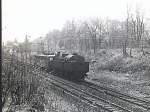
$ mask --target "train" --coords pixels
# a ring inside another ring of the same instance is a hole
[[[34,55],[36,64],[39,64],[41,67],[42,68],[47,70],[48,72],[53,71],[54,71],[54,73],[58,76],[66,79],[75,81],[84,80],[87,75],[87,72],[89,72],[89,62],[84,60],[86,59],[83,56],[79,55],[76,53],[64,53],[58,52],[56,53],[52,53],[48,55]]]

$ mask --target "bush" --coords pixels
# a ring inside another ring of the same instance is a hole
[[[38,101],[32,103],[32,108],[40,111],[44,111],[44,107],[43,103],[42,103]]]
[[[122,65],[122,60],[123,58],[119,56],[115,57],[113,59],[109,60],[105,63],[100,65],[98,68],[100,71],[100,69],[103,70],[115,71],[119,71],[123,64]]]
[[[149,62],[146,60],[142,59],[130,58],[131,57],[124,58],[120,56],[116,56],[118,57],[115,57],[110,60],[109,60],[106,62],[102,64],[100,63],[98,66],[98,70],[105,70],[114,71],[126,73],[130,73],[128,72],[133,73],[138,72],[143,70],[147,70],[146,75],[147,74],[150,72],[146,69],[148,69],[149,65]]]
[[[145,72],[146,77],[147,76],[150,76],[150,65]]]

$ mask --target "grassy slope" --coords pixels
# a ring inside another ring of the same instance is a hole
[[[120,49],[116,49],[118,50],[100,50],[97,56],[96,62],[94,67],[92,65],[94,64],[91,64],[89,75],[89,79],[97,83],[98,82],[103,83],[108,86],[127,93],[140,97],[150,97],[150,54],[148,54],[144,56],[141,54],[143,53],[136,49],[135,48],[132,52],[132,56],[134,57],[128,57],[124,58]],[[94,68],[94,72],[93,73],[93,68]]]
[[[147,71],[150,67],[150,55],[144,55],[143,57],[142,53],[136,50],[133,50],[133,54],[131,55],[134,57],[126,57],[126,58],[122,56],[122,53],[120,49],[116,49],[118,50],[104,50],[98,53],[97,63],[96,64],[97,70],[106,70],[119,72],[124,73],[134,73],[142,71]]]

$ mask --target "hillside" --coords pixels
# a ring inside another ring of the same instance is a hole
[[[148,99],[149,98],[150,98],[150,54],[142,55],[142,53],[140,50],[134,49],[132,52],[132,57],[123,57],[121,53],[122,53],[120,49],[114,50],[110,49],[112,50],[103,50],[99,51],[98,56],[97,54],[96,62],[91,64],[90,70],[87,80],[89,80],[95,83],[99,84],[103,84],[106,86],[111,87],[117,90],[133,95],[139,97]],[[150,52],[150,48],[145,51]]]

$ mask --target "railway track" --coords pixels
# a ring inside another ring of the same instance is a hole
[[[105,87],[106,86],[97,85],[93,83],[89,82],[83,82],[84,84],[93,89],[100,92],[104,92],[106,94],[119,99],[123,100],[132,104],[134,104],[138,106],[142,107],[150,111],[150,101],[144,100],[133,96],[127,95],[129,94],[122,93],[111,88]]]
[[[90,96],[86,94],[82,91],[78,89],[73,87],[72,89],[70,86],[69,86],[57,80],[57,81],[53,79],[51,80],[47,79],[45,80],[50,82],[48,83],[50,83],[57,87],[62,89],[66,93],[78,99],[82,100],[82,102],[86,103],[93,107],[99,107],[106,111],[111,112],[113,112],[117,110],[111,107],[109,106],[111,105],[109,105],[104,102],[100,102],[100,100],[97,104],[95,100],[96,99],[94,99]]]
[[[83,82],[86,83],[86,87],[90,88],[93,90],[87,91],[85,92],[89,92],[92,91],[94,90],[92,89],[96,90],[97,94],[93,93],[95,92],[91,92],[92,94],[97,95],[99,94],[97,93],[102,93],[98,95],[100,96],[98,97],[102,97],[102,95],[105,96],[104,99],[112,100],[113,99],[111,99],[112,97],[116,99],[117,99],[117,102],[118,103],[123,103],[122,107],[124,104],[125,103],[126,103],[126,107],[124,107],[125,110],[125,108],[132,111],[141,112],[141,111],[148,112],[150,109],[150,105],[149,101],[144,100],[134,97],[129,96],[129,95],[118,92],[110,88],[110,90],[108,90],[108,89],[104,87],[100,88],[100,87],[92,83]],[[106,94],[107,95],[111,96],[111,98],[107,99],[109,98],[108,97],[106,98]],[[73,84],[72,87],[73,87],[77,86]],[[69,82],[68,85],[71,85]],[[120,101],[118,101],[118,100],[122,100]],[[76,87],[79,88],[81,87]],[[109,104],[111,103],[110,101]],[[59,80],[61,80],[60,78]],[[132,104],[132,108],[131,106]]]
[[[70,91],[75,94],[76,93],[77,93],[76,96],[78,96],[83,99],[86,100],[92,104],[94,104],[94,105],[102,108],[110,112],[132,112],[132,111],[123,107],[121,107],[121,106],[106,100],[107,99],[104,99],[98,96],[92,94],[83,89],[77,85],[74,84],[60,78],[56,77],[52,77],[49,79],[52,79],[57,86],[60,86],[61,84],[61,88],[63,84],[63,88],[67,89],[67,91]]]
[[[73,95],[73,96],[83,100],[85,102],[86,102],[91,105],[94,106],[98,107],[106,111],[111,112],[132,112],[132,111],[125,109],[118,105],[112,103],[106,100],[96,96],[89,93],[85,93],[87,92],[83,90],[84,89],[78,88],[78,87],[71,84],[72,83],[67,83],[59,78],[54,76],[52,77],[47,78],[46,76],[40,75],[38,75],[46,81],[58,87],[59,88],[60,88],[65,91],[71,95]],[[40,67],[39,69],[35,69],[35,70],[34,72],[34,68],[33,68],[32,72],[34,73],[39,72],[36,74],[38,74],[41,72],[39,71]],[[32,66],[28,64],[25,64],[31,69],[32,67],[34,66]],[[21,64],[20,62],[21,66],[23,66],[22,62]]]
[[[130,102],[126,99],[125,101],[125,98],[121,98],[120,96],[117,97],[116,95],[115,97],[113,96],[114,97],[116,101],[112,100],[112,98],[113,93],[107,94],[102,90],[100,91],[98,91],[97,88],[94,87],[94,89],[96,89],[96,91],[93,90],[93,88],[91,89],[89,89],[90,88],[91,88],[90,86],[86,86],[85,88],[85,85],[82,89],[82,91],[85,91],[85,93],[89,93],[93,95],[104,99],[105,100],[110,101],[107,103],[112,104],[110,103],[117,105],[118,105],[124,109],[125,111],[125,109],[129,111],[136,112],[147,112],[149,111],[149,107],[145,106],[142,105],[142,101],[141,104],[133,102],[130,100]],[[67,83],[67,84],[73,86],[71,87],[81,88],[81,84],[80,86],[74,83],[70,83],[70,82],[68,83],[68,81],[62,81],[66,83]],[[60,79],[60,77],[58,81],[59,81],[64,79]],[[122,103],[123,103],[123,105],[119,104]],[[127,105],[124,104],[126,103]],[[87,87],[88,89],[87,91]],[[98,94],[95,94],[96,93]],[[121,100],[123,101],[120,101]]]
[[[57,78],[53,76],[53,79],[52,77],[47,79],[47,76],[40,76],[46,79],[45,80],[49,81],[52,84],[68,92],[69,94],[74,96],[75,97],[80,98],[86,102],[94,106],[97,106],[104,109],[105,110],[111,112],[134,112],[137,108],[137,112],[139,110],[139,112],[149,112],[150,108],[150,102],[145,100],[140,99],[135,97],[129,96],[129,95],[118,92],[110,88],[102,87],[104,86],[99,86],[90,82],[83,82],[82,84],[87,87],[98,93],[102,93],[99,95],[107,95],[123,101],[126,102],[130,103],[130,105],[138,106],[138,107],[142,108],[140,111],[139,108],[135,107],[130,109],[128,108],[126,108],[115,103],[110,102],[107,98],[102,98],[96,94],[90,93],[83,89],[79,86],[76,85],[78,84],[74,84],[57,77]],[[40,72],[41,68],[37,66],[29,64],[25,64],[30,68],[34,67],[32,68],[35,69],[35,67],[37,72],[38,70],[40,74]],[[20,64],[23,65],[24,63]]]

